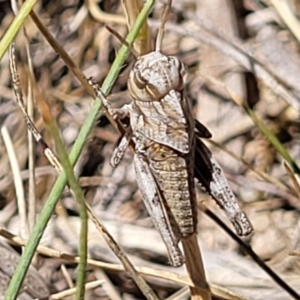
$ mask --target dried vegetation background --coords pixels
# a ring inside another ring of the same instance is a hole
[[[232,187],[255,229],[254,234],[246,240],[260,257],[299,292],[299,259],[288,254],[300,248],[299,213],[300,203],[290,178],[284,168],[282,159],[241,108],[234,103],[224,85],[252,108],[284,145],[296,161],[300,162],[300,141],[299,116],[295,108],[300,107],[300,69],[299,42],[288,29],[273,5],[278,1],[231,0],[189,1],[174,1],[164,40],[163,52],[177,56],[187,65],[186,91],[194,106],[195,116],[213,132],[213,140],[235,154],[238,160],[214,145],[209,145],[224,169]],[[99,120],[90,136],[76,169],[88,201],[99,218],[104,221],[110,231],[135,264],[184,274],[184,268],[174,269],[167,265],[166,249],[147,215],[136,183],[132,162],[132,154],[129,150],[117,169],[112,169],[109,162],[118,135],[103,115]],[[124,37],[127,31],[119,1],[59,1],[41,1],[35,9],[47,27],[86,75],[102,83],[121,43],[103,27],[107,22]],[[26,25],[35,77],[57,120],[67,149],[71,148],[90,108],[92,100],[29,19]],[[209,218],[199,213],[199,239],[204,252],[205,265],[210,282],[233,291],[249,299],[291,299],[252,260],[241,252],[238,246]],[[19,109],[15,104],[8,64],[8,55],[0,65],[0,124],[8,129],[23,180],[26,204],[29,197],[28,135],[25,122]],[[76,276],[76,265],[60,258],[38,255],[35,261],[35,269],[30,270],[27,285],[19,299],[39,298],[70,288]],[[79,226],[78,207],[67,188],[42,239],[42,246],[77,255]],[[15,186],[8,151],[0,139],[0,226],[18,236],[23,225],[20,220]],[[126,272],[103,269],[90,265],[87,280],[104,279],[103,286],[91,289],[85,299],[144,299]],[[35,179],[36,206],[38,211],[42,208],[57,175],[44,157],[41,149],[35,146],[33,152],[36,160]],[[0,294],[3,295],[22,247],[9,244],[3,237],[0,250]],[[115,263],[119,263],[92,224],[89,227],[89,252],[92,259]],[[128,74],[134,60],[132,55],[124,67],[109,99],[118,107],[129,101],[126,94]],[[28,92],[27,79],[29,75],[24,38],[20,34],[16,41],[18,67],[24,95]],[[159,297],[165,298],[181,288],[181,284],[153,277],[147,277]],[[13,19],[9,1],[0,1],[0,37]],[[199,189],[198,198],[228,223],[222,211]],[[260,66],[276,79],[275,83],[252,65],[243,64],[243,57],[254,56]],[[54,147],[38,112],[34,107],[35,123],[48,143]],[[162,3],[157,3],[150,24],[154,36],[163,7]],[[298,1],[286,0],[291,11],[300,25],[300,7]],[[267,176],[264,181],[242,161],[241,157]],[[243,55],[236,47],[228,48],[228,43],[245,49]],[[183,295],[173,299],[184,299]]]

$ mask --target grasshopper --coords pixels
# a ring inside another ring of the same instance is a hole
[[[116,119],[120,120],[126,117],[130,117],[130,125],[125,134],[120,140],[112,155],[111,162],[112,166],[117,166],[132,139],[135,143],[134,156],[134,164],[139,188],[142,194],[144,203],[168,250],[170,262],[173,266],[181,266],[184,262],[184,257],[178,245],[181,240],[189,237],[197,231],[197,209],[194,176],[217,202],[224,211],[234,226],[238,235],[248,235],[253,229],[246,216],[241,210],[227,181],[221,168],[210,151],[200,139],[212,137],[207,128],[198,121],[193,119],[190,103],[184,95],[184,82],[183,78],[186,71],[183,63],[177,57],[164,55],[160,50],[163,34],[163,29],[166,17],[163,17],[162,25],[158,33],[155,51],[138,57],[129,75],[128,84],[129,94],[132,102],[118,109],[112,109],[97,85],[94,84],[95,91],[101,99],[108,112]],[[168,14],[166,9],[164,15]]]

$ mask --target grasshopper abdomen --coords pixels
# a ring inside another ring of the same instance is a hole
[[[153,142],[147,149],[149,167],[151,170],[161,192],[162,200],[167,208],[169,218],[173,219],[178,232],[181,238],[185,238],[196,232],[197,222],[197,209],[195,201],[193,174],[190,174],[189,158],[192,153],[185,157],[180,154],[173,149]]]

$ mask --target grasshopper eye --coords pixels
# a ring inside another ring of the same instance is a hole
[[[147,86],[146,84],[146,88],[145,86],[147,92],[151,97],[151,98],[156,100],[160,100],[161,96],[161,94],[158,90],[154,85],[148,84]]]
[[[137,88],[142,89],[144,89],[145,88],[147,84],[146,82],[139,72],[137,72],[136,74],[135,72],[134,81],[134,82],[137,87]]]

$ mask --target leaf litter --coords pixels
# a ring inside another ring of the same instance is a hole
[[[186,2],[174,1],[169,21],[173,27],[166,32],[163,44],[163,52],[177,56],[189,67],[186,79],[186,93],[194,105],[194,115],[213,132],[213,139],[284,185],[285,189],[262,179],[241,162],[215,147],[211,148],[226,173],[232,188],[255,229],[254,234],[246,240],[260,257],[298,291],[300,287],[296,280],[299,269],[299,258],[289,256],[289,252],[299,250],[298,199],[290,177],[283,166],[282,159],[241,109],[235,105],[224,88],[213,83],[209,77],[222,81],[228,88],[249,104],[289,151],[296,162],[300,161],[299,141],[300,137],[298,114],[293,103],[300,103],[297,82],[299,44],[287,29],[271,6],[258,5],[255,1],[242,1],[233,8],[227,4],[216,1],[200,5],[195,1]],[[102,115],[90,136],[76,169],[84,188],[86,198],[99,218],[107,224],[109,230],[128,254],[135,265],[159,268],[184,274],[184,269],[169,268],[166,251],[144,208],[140,193],[137,188],[132,162],[132,154],[129,150],[120,164],[114,169],[108,164],[118,135]],[[121,44],[105,29],[104,24],[94,19],[82,4],[72,1],[61,3],[45,2],[36,10],[47,26],[87,77],[93,76],[96,81],[102,82]],[[30,42],[30,50],[36,81],[44,94],[60,127],[66,148],[70,149],[91,106],[91,99],[37,30],[29,19],[25,26]],[[249,299],[289,299],[286,293],[277,287],[268,276],[240,251],[239,246],[226,235],[223,230],[200,212],[198,234],[203,249],[206,271],[210,282],[227,288]],[[209,43],[204,43],[171,29],[177,28],[193,30],[196,34],[199,26],[192,17],[198,15],[233,43],[238,39],[243,45],[278,81],[293,97],[293,102],[289,103],[267,85],[262,78],[252,73],[230,55]],[[27,130],[18,107],[14,103],[7,57],[3,58],[0,73],[0,126],[6,126],[11,136],[26,193],[28,193],[28,163]],[[64,252],[77,255],[80,220],[78,216],[78,208],[70,193],[66,189],[42,240],[42,245]],[[30,270],[31,276],[37,276],[33,283],[25,283],[30,287],[22,292],[20,300],[41,297],[31,285],[41,281],[46,294],[58,293],[70,287],[60,266],[64,263],[72,282],[76,277],[76,265],[60,258],[41,255],[34,263],[36,270]],[[1,227],[15,234],[19,234],[19,220],[12,174],[7,153],[1,139],[0,144],[0,187]],[[142,299],[142,295],[125,272],[105,269],[107,284],[87,292],[88,299],[109,299],[113,289],[124,299]],[[56,176],[39,148],[35,148],[37,212],[43,206]],[[89,235],[89,250],[91,258],[114,263],[119,263],[91,224]],[[109,98],[116,108],[129,101],[126,95],[128,73],[134,60],[131,56],[123,67],[122,73]],[[1,242],[1,262],[7,260],[7,246],[12,254],[11,265],[1,263],[1,275],[0,294],[3,295],[9,279],[9,271],[16,263],[21,247],[13,245],[14,251],[4,238]],[[165,298],[179,289],[182,285],[150,276],[148,281],[160,298]],[[16,52],[22,89],[25,96],[28,90],[27,82],[28,72],[26,60],[23,50]],[[97,6],[108,19],[113,15],[123,15],[118,1],[103,1]],[[0,2],[1,11],[6,12],[1,19],[0,30],[1,36],[13,18],[8,1]],[[223,213],[199,188],[197,200],[202,201],[222,219],[226,220]],[[36,109],[34,115],[36,125],[49,145],[53,144]],[[97,267],[90,265],[87,281],[101,279]],[[126,31],[125,25],[113,23],[112,27],[125,37]],[[158,19],[163,5],[158,3],[151,17]],[[17,49],[24,49],[24,42],[20,34],[16,41]],[[90,4],[90,9],[96,8]]]

